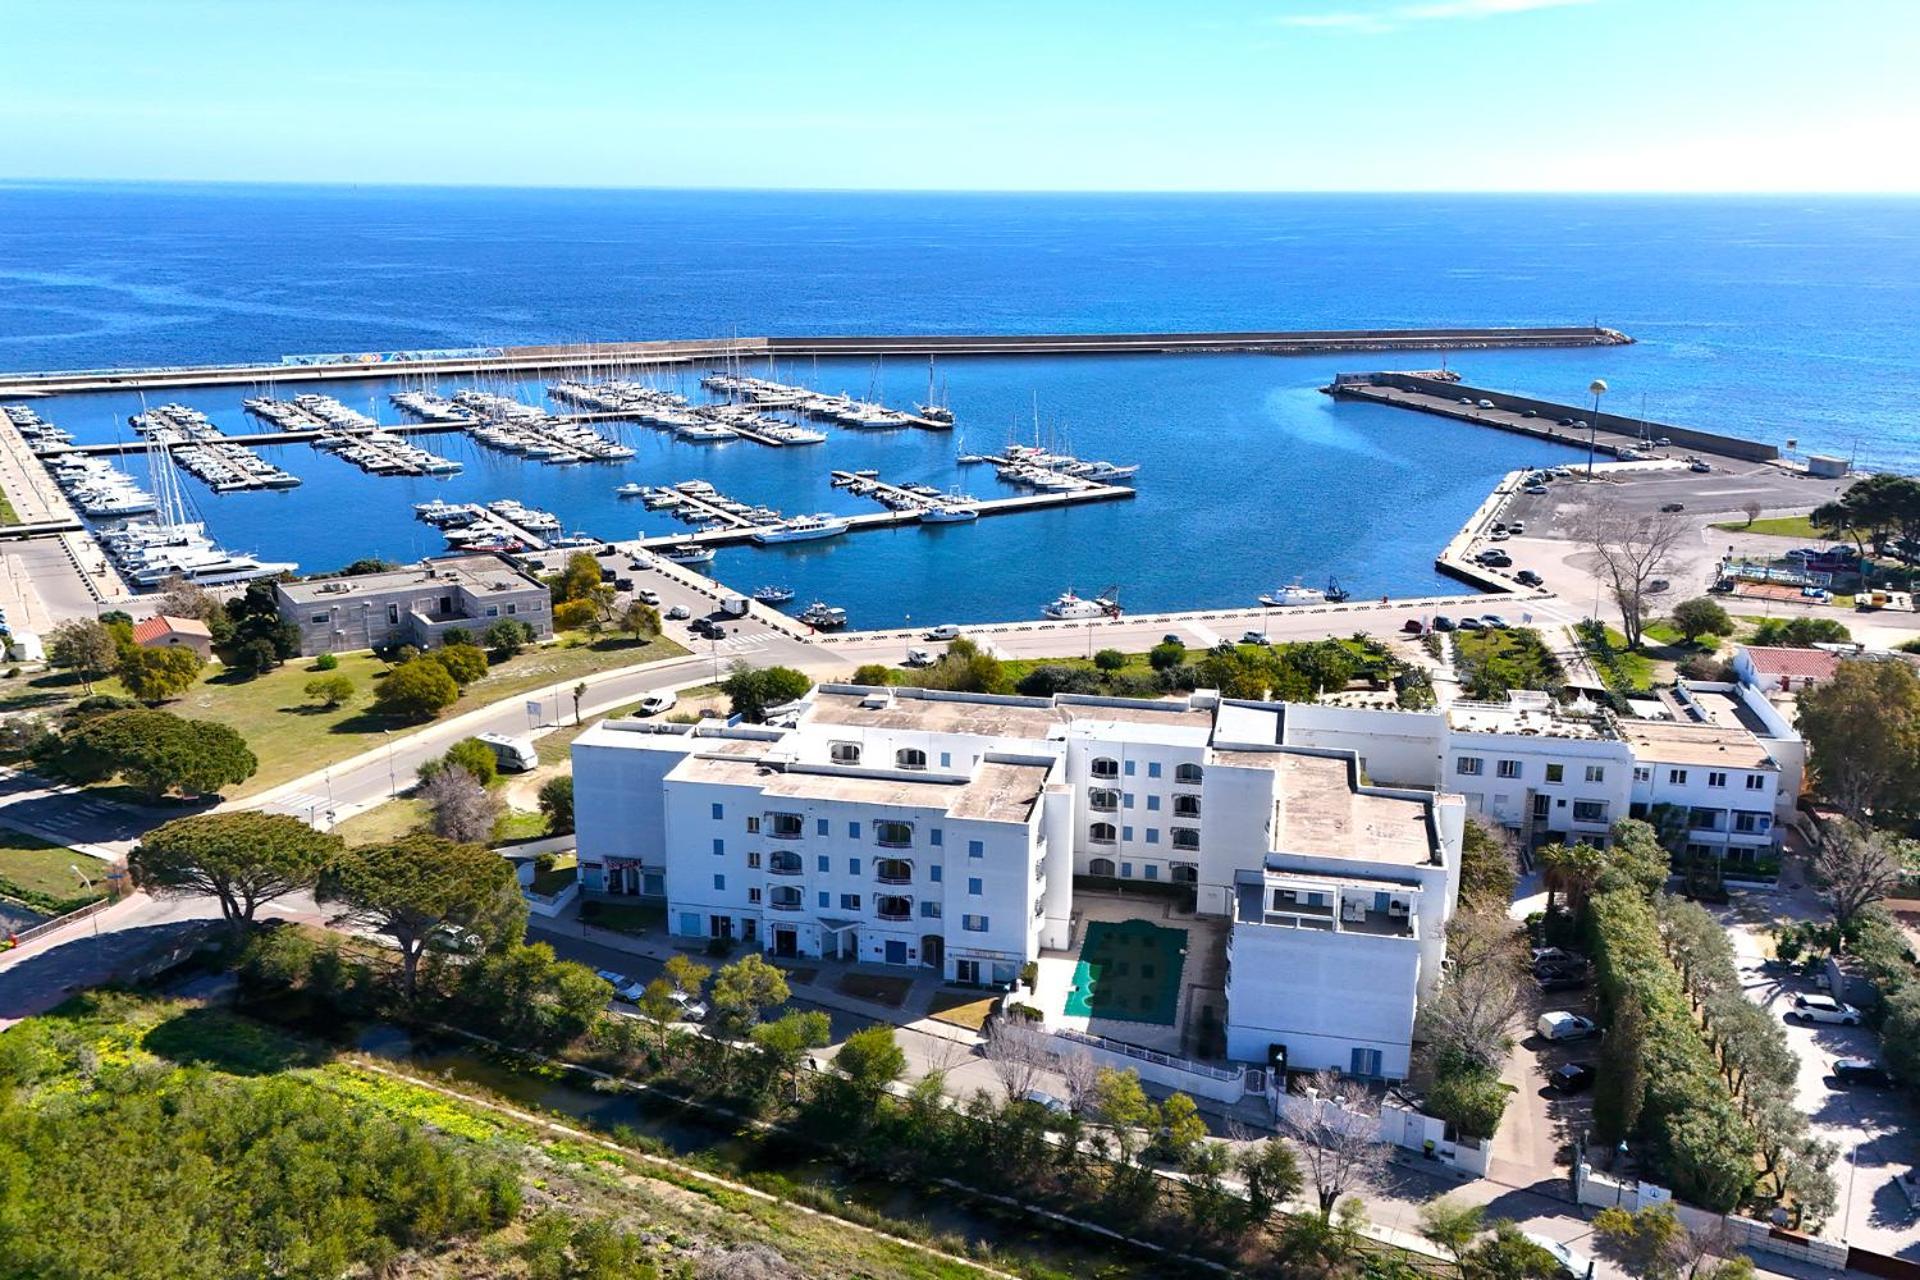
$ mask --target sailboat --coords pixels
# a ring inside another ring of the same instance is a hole
[[[934,356],[930,353],[928,359],[928,384],[926,401],[916,406],[918,413],[925,423],[937,428],[951,428],[954,423],[954,416],[951,408],[944,403],[945,395],[935,396],[935,367]]]

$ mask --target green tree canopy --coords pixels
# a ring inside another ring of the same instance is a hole
[[[844,1042],[834,1060],[834,1067],[856,1094],[864,1098],[875,1099],[904,1074],[907,1066],[905,1052],[896,1044],[894,1028],[891,1024],[876,1023],[855,1032]]]
[[[1920,814],[1920,676],[1904,661],[1856,660],[1839,663],[1832,677],[1798,694],[1798,721],[1818,790],[1857,823]]]
[[[74,619],[55,626],[46,636],[46,650],[49,663],[57,669],[70,670],[78,674],[90,693],[94,681],[103,678],[118,668],[120,658],[119,647],[113,634],[103,622],[90,619]]]
[[[756,951],[722,968],[714,977],[710,995],[716,1011],[729,1021],[744,1028],[756,1024],[764,1010],[784,1003],[792,994],[785,975]]]
[[[744,663],[736,663],[721,687],[730,699],[732,713],[751,723],[764,722],[768,709],[801,698],[812,688],[812,681],[803,673],[791,668],[781,666],[754,668]]]
[[[487,942],[517,941],[524,929],[526,908],[511,864],[482,845],[457,843],[431,834],[415,833],[392,841],[351,848],[333,859],[319,881],[316,898],[342,908],[342,918],[392,936],[402,953],[404,992],[410,1000],[417,990],[418,963],[433,933],[440,929],[471,930]]]
[[[459,687],[443,666],[436,662],[417,659],[394,668],[375,685],[374,699],[376,707],[384,713],[412,720],[429,719],[459,699]]]
[[[174,820],[147,833],[128,856],[129,870],[139,885],[159,895],[211,895],[218,900],[224,917],[237,931],[252,923],[260,906],[293,891],[314,885],[327,862],[344,847],[339,837],[318,831],[291,815],[238,811],[195,815]]]
[[[355,692],[355,684],[352,678],[341,673],[320,675],[306,682],[303,691],[308,700],[328,709],[337,707],[350,700]]]
[[[251,778],[257,767],[257,759],[239,734],[224,724],[183,718],[160,710],[134,709],[109,712],[88,720],[64,737],[59,757],[60,767],[78,780],[99,780],[117,775],[157,799],[173,791],[187,795],[208,795]]]
[[[552,834],[568,834],[574,831],[574,781],[570,774],[551,778],[542,784],[537,795],[537,804],[540,812],[546,816],[548,832]]]
[[[1730,636],[1736,628],[1733,619],[1719,602],[1707,597],[1696,597],[1676,604],[1671,611],[1672,623],[1680,630],[1687,642],[1691,643],[1703,636]]]
[[[490,669],[486,653],[479,647],[470,643],[446,643],[428,656],[444,668],[455,683],[463,687],[484,678]]]
[[[143,702],[156,703],[179,697],[195,684],[205,664],[197,653],[185,646],[168,646],[145,648],[135,646],[123,651],[120,662],[120,678],[130,693]]]
[[[534,637],[532,629],[529,625],[516,619],[501,618],[487,627],[482,638],[485,647],[495,661],[503,661],[521,652]]]

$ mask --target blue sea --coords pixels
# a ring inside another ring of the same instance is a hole
[[[1571,401],[1604,376],[1611,410],[1858,458],[1862,465],[1920,470],[1920,200],[887,194],[0,184],[0,368],[47,369],[267,360],[288,354],[738,334],[1329,328],[1602,322],[1638,337],[1634,347],[1552,352],[1458,352],[1447,360],[1471,382]],[[886,478],[1003,495],[990,469],[957,467],[953,456],[1035,436],[1141,469],[1137,500],[935,529],[876,532],[797,549],[723,551],[713,572],[738,588],[778,582],[847,608],[858,626],[1031,615],[1059,590],[1118,587],[1129,610],[1242,604],[1282,582],[1337,577],[1359,594],[1413,595],[1441,588],[1430,558],[1503,470],[1567,456],[1552,447],[1409,413],[1331,401],[1314,390],[1341,369],[1432,366],[1430,354],[1386,353],[1331,358],[1231,356],[950,359],[938,369],[960,423],[956,434],[847,432],[811,449],[686,445],[640,427],[621,429],[639,455],[624,466],[549,467],[507,458],[450,435],[422,441],[465,462],[465,474],[443,481],[374,478],[300,445],[271,452],[307,482],[293,491],[217,496],[184,480],[200,513],[227,544],[324,570],[361,555],[418,556],[441,545],[410,513],[414,501],[517,496],[601,537],[680,528],[613,496],[616,484],[703,478],[742,498],[792,511],[876,509],[827,483],[830,469],[877,467]],[[924,363],[854,360],[772,370],[784,379],[908,404],[926,393]],[[127,396],[49,400],[39,410],[86,441],[126,438]],[[257,429],[233,389],[179,393],[233,433]],[[390,421],[387,383],[327,388]]]

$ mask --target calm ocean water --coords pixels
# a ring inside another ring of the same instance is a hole
[[[1459,353],[1450,361],[1472,381],[1564,399],[1605,376],[1613,408],[1912,470],[1920,466],[1920,201],[1416,197],[990,196],[0,185],[0,368],[23,369],[270,359],[280,354],[734,333],[1267,328],[1602,322],[1635,334],[1638,346],[1596,351]],[[804,550],[722,552],[715,574],[742,588],[776,580],[848,607],[857,625],[1028,615],[1064,587],[1119,587],[1130,610],[1240,603],[1281,582],[1337,575],[1361,594],[1433,590],[1432,553],[1503,469],[1556,456],[1554,449],[1395,411],[1332,403],[1313,390],[1339,368],[1420,367],[1431,358],[1388,354],[1326,359],[1235,356],[951,361],[942,367],[970,451],[1031,434],[1033,410],[1079,454],[1142,464],[1137,501],[935,530],[864,534]],[[705,477],[733,494],[793,511],[874,509],[826,484],[830,467],[879,467],[888,478],[1002,493],[990,470],[956,468],[954,440],[912,431],[865,436],[839,429],[819,448],[694,447],[628,428],[639,457],[622,467],[544,468],[436,436],[468,469],[450,481],[376,479],[301,446],[276,452],[307,484],[292,492],[219,496],[184,482],[216,533],[231,544],[323,569],[361,554],[414,555],[440,547],[408,509],[424,497],[520,497],[604,537],[674,528],[612,497],[615,484]],[[782,376],[904,403],[925,391],[924,365],[859,361],[779,370]],[[87,440],[126,434],[124,397],[52,401],[41,411]],[[234,390],[182,394],[233,432],[251,429]],[[338,394],[363,407],[389,389],[371,382]]]

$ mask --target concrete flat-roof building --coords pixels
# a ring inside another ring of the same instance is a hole
[[[432,559],[389,571],[275,584],[280,617],[299,630],[302,655],[396,646],[438,647],[449,630],[463,630],[477,640],[486,629],[505,619],[525,624],[537,641],[553,635],[549,589],[537,579],[498,556],[474,554]]]

